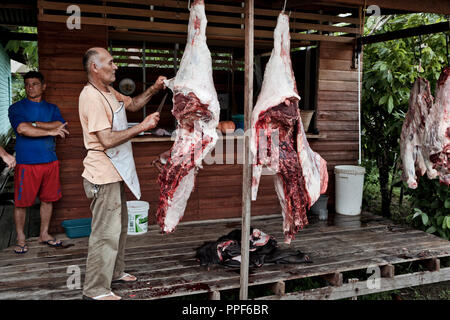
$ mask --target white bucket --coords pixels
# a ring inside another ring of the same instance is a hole
[[[148,213],[150,206],[148,202],[144,201],[127,201],[128,219],[128,230],[127,235],[134,235],[146,233],[148,230]]]
[[[336,213],[346,215],[357,215],[361,213],[362,205],[363,186],[364,180],[365,168],[357,166],[345,165],[338,166],[335,166],[334,170],[335,176],[335,191],[336,195],[335,204],[335,209]]]

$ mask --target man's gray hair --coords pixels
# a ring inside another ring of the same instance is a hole
[[[89,69],[91,63],[93,62],[99,67],[101,67],[101,63],[100,63],[98,58],[99,52],[95,49],[90,49],[86,51],[83,57],[83,66],[86,72],[89,74],[90,70]]]

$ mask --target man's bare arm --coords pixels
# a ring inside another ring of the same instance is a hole
[[[103,147],[106,149],[112,148],[124,143],[140,133],[153,128],[156,127],[157,123],[159,120],[159,113],[155,112],[144,119],[144,121],[128,129],[120,131],[111,131],[110,128],[99,131],[95,133]]]
[[[126,109],[132,112],[133,112],[137,111],[141,109],[150,101],[151,97],[155,95],[160,90],[165,88],[164,82],[163,81],[167,78],[163,76],[159,76],[155,83],[142,93],[136,97],[132,98],[132,102]]]
[[[37,127],[45,129],[50,130],[54,129],[62,125],[63,123],[59,121],[54,121],[50,122],[35,122],[37,126]]]
[[[59,136],[64,139],[66,134],[67,136],[69,133],[65,127],[67,123],[62,124],[58,121],[56,122],[59,122],[59,126],[54,127],[50,129],[46,129],[42,127],[35,127],[29,122],[21,122],[17,128],[17,133],[20,135],[30,137],[34,137],[55,136]]]

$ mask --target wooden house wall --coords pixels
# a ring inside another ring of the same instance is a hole
[[[56,151],[61,164],[60,171],[63,198],[55,203],[50,228],[51,232],[64,232],[60,225],[63,220],[86,217],[90,217],[89,202],[84,194],[81,176],[83,169],[82,161],[85,155],[82,133],[78,111],[78,96],[87,80],[82,64],[82,56],[87,49],[94,46],[100,46],[107,47],[107,31],[106,27],[83,24],[81,30],[68,30],[65,24],[39,21],[38,26],[38,43],[39,65],[40,70],[46,79],[47,87],[44,99],[59,106],[63,118],[68,122],[69,135],[66,139],[57,138]]]
[[[321,134],[327,135],[324,139],[310,140],[310,144],[313,150],[317,152],[327,161],[329,176],[329,186],[327,192],[329,196],[329,208],[334,209],[335,179],[333,170],[336,165],[356,165],[359,157],[358,106],[358,74],[357,69],[352,68],[353,45],[327,42],[321,42],[319,46],[317,77],[316,115],[315,119],[317,128]]]
[[[81,63],[83,53],[90,47],[95,46],[107,47],[107,29],[101,26],[82,25],[82,30],[68,30],[64,24],[56,23],[38,22],[39,60],[40,69],[46,78],[47,84],[46,99],[60,107],[62,115],[69,123],[70,136],[64,140],[58,139],[57,146],[57,153],[61,163],[61,177],[63,198],[55,204],[50,228],[52,232],[63,232],[60,223],[68,219],[90,217],[89,203],[83,191],[81,174],[83,170],[82,160],[85,155],[78,113],[78,96],[87,79]],[[327,135],[326,139],[310,140],[311,147],[327,160],[330,177],[330,187],[328,193],[333,204],[334,186],[334,178],[332,171],[336,164],[356,164],[358,157],[357,87],[356,71],[351,68],[352,47],[347,45],[322,43],[320,47],[319,56],[317,106],[317,128],[323,133]],[[241,216],[242,182],[242,164],[205,164],[198,174],[195,189],[188,202],[183,221],[217,219]],[[150,228],[155,227],[155,215],[159,198],[158,171],[149,164],[158,155],[171,147],[172,141],[133,143],[133,150],[142,192],[142,200],[150,202],[149,222]],[[257,201],[252,202],[252,215],[273,214],[281,212],[271,176],[262,176]],[[226,77],[215,73],[214,80],[219,92],[226,87]],[[153,82],[159,74],[164,74],[163,70],[147,70],[147,81]],[[153,111],[161,99],[163,94],[159,94],[149,105],[149,112]],[[130,116],[130,122],[139,120],[139,116]],[[127,188],[127,199],[134,199]],[[234,141],[234,153],[236,153],[237,141]],[[165,74],[170,77],[173,70]],[[142,75],[140,68],[136,68],[140,75]]]

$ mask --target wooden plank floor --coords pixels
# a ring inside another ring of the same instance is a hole
[[[362,270],[372,266],[394,265],[411,261],[450,257],[450,242],[424,232],[407,227],[394,226],[391,221],[365,213],[358,217],[343,217],[312,223],[299,233],[290,245],[308,254],[315,263],[309,264],[293,264],[285,265],[265,264],[261,268],[250,270],[249,285],[275,284],[280,281],[334,274],[355,270]],[[195,258],[195,248],[207,241],[213,241],[232,230],[240,227],[240,220],[223,221],[180,224],[173,234],[161,235],[155,225],[150,226],[150,231],[143,235],[128,236],[126,254],[127,271],[137,276],[139,281],[132,284],[115,284],[112,289],[125,299],[156,299],[203,293],[219,292],[223,290],[239,288],[239,270],[216,266],[208,268],[199,265]],[[84,277],[88,238],[67,239],[64,234],[57,237],[72,246],[62,249],[57,249],[38,244],[36,237],[28,241],[29,252],[23,255],[14,254],[12,247],[0,251],[0,299],[80,299]],[[281,216],[260,217],[252,219],[252,225],[275,237],[281,247],[285,247],[283,241]],[[450,273],[445,270],[439,277],[429,281],[450,281]]]

